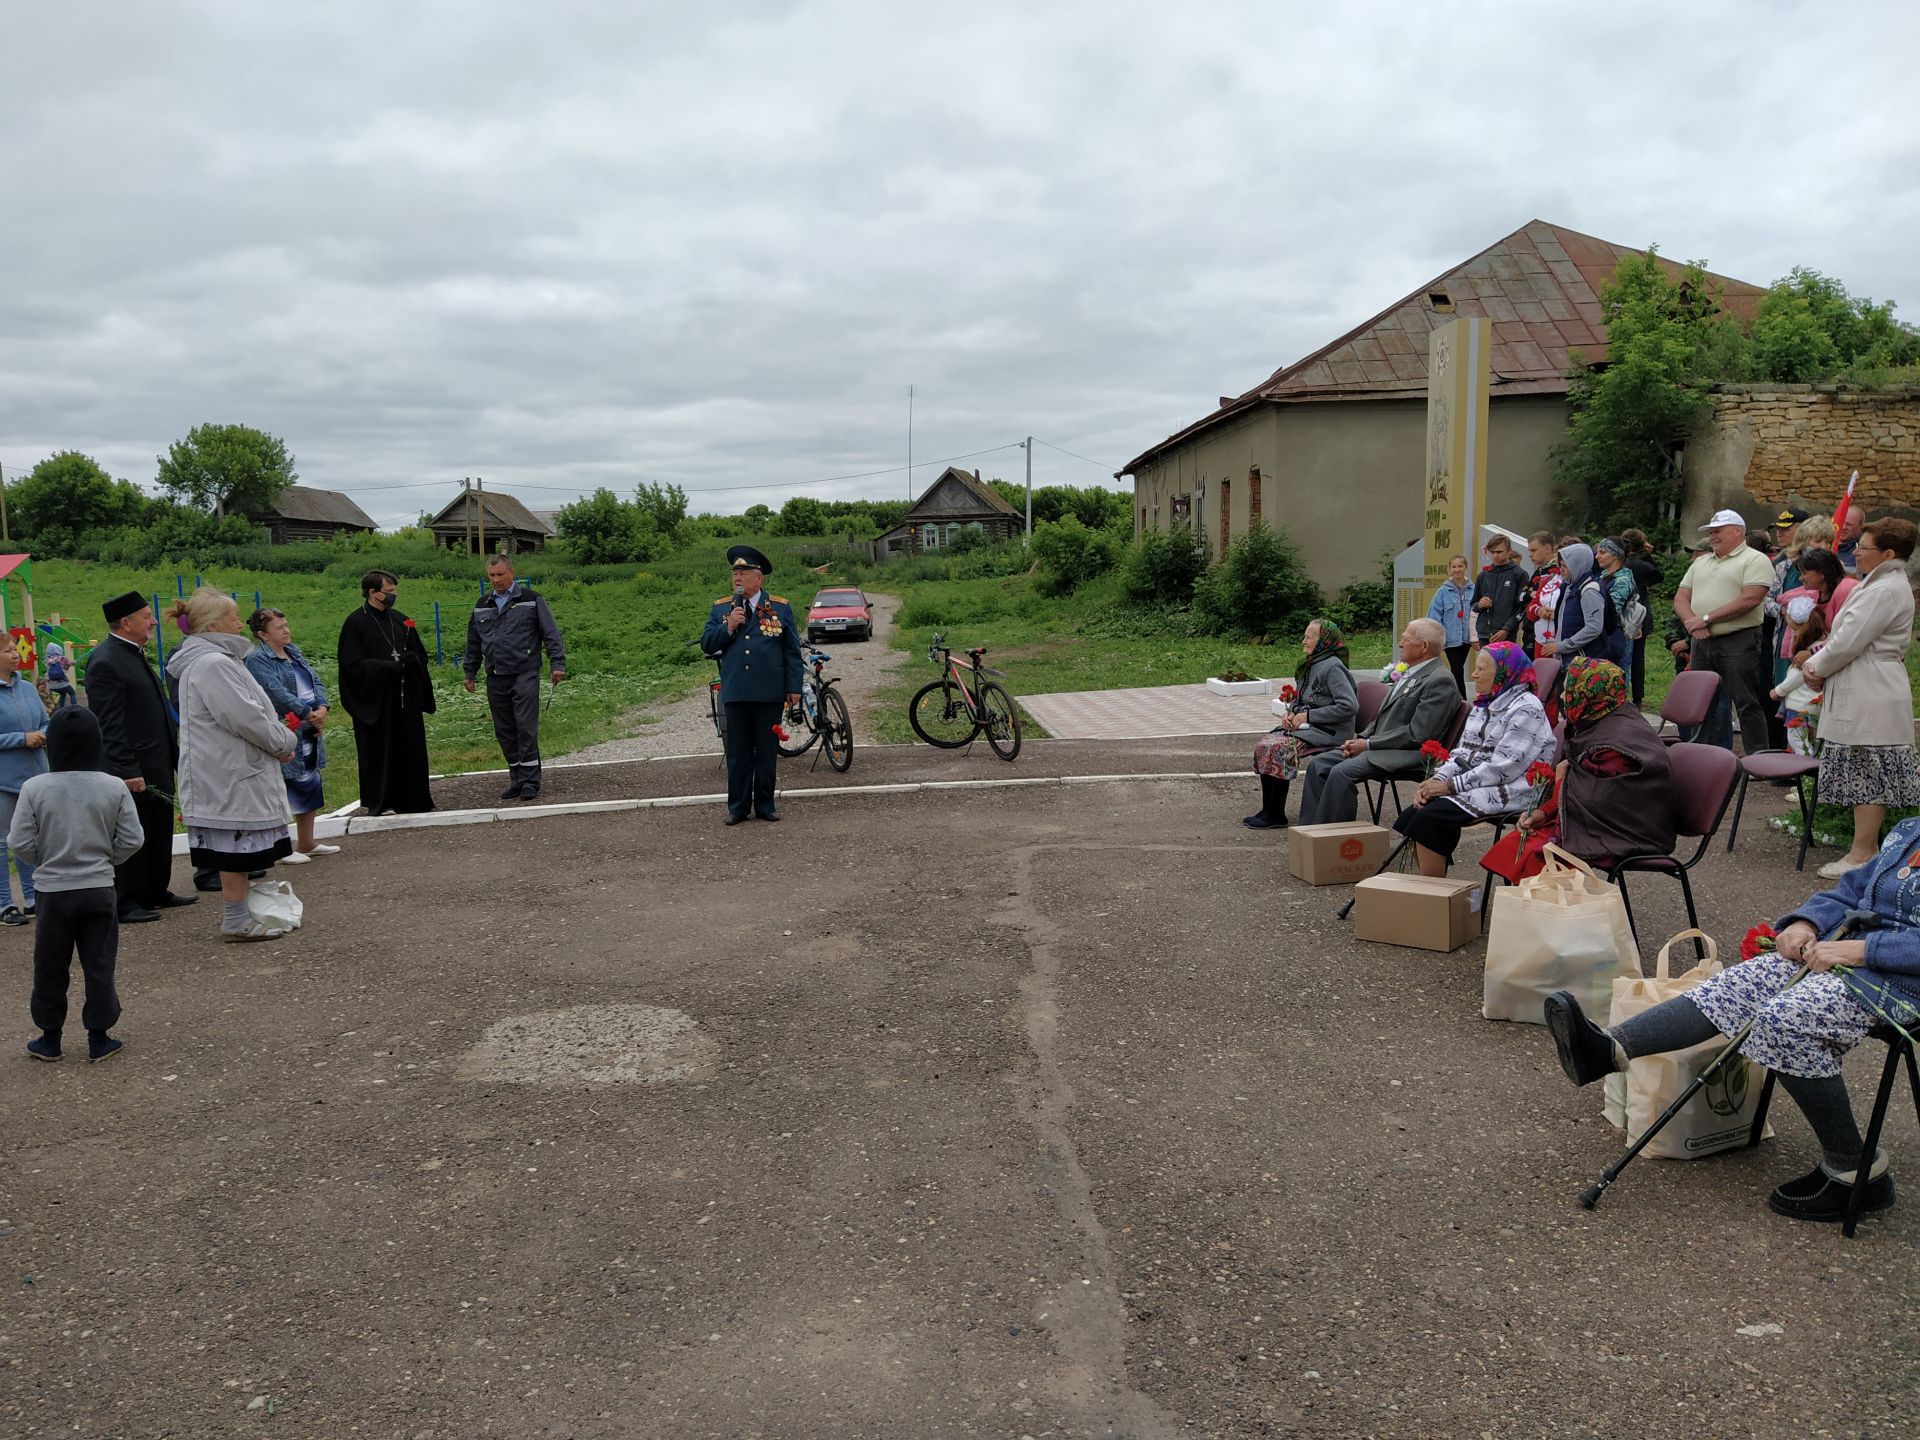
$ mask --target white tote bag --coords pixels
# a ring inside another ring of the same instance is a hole
[[[1640,1153],[1656,1158],[1693,1159],[1746,1145],[1765,1070],[1743,1056],[1732,1059],[1715,1080],[1704,1086]],[[1607,1077],[1606,1118],[1627,1130],[1629,1141],[1637,1139],[1728,1043],[1719,1035],[1687,1049],[1633,1059],[1627,1073]],[[1714,941],[1697,929],[1679,932],[1660,948],[1652,974],[1624,976],[1614,980],[1610,1026],[1691,990],[1722,971]],[[1697,938],[1704,940],[1708,955],[1691,970],[1677,978],[1671,974],[1670,953],[1675,945]]]
[[[290,932],[301,927],[304,908],[303,903],[295,893],[290,883],[283,880],[262,879],[250,882],[247,899],[248,909],[253,918],[270,927]]]
[[[1490,920],[1483,989],[1484,1017],[1542,1024],[1544,999],[1555,990],[1570,990],[1590,1015],[1605,1013],[1610,1002],[1612,982],[1618,974],[1638,972],[1637,951],[1620,892],[1578,858],[1552,844],[1544,848],[1545,867],[1540,873],[1496,890]]]

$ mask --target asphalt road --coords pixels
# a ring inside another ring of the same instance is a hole
[[[1331,913],[1344,893],[1289,880],[1279,839],[1239,827],[1252,784],[1236,779],[796,799],[784,824],[726,828],[699,806],[366,836],[296,874],[310,927],[275,945],[219,947],[205,905],[127,933],[121,966],[129,1050],[104,1067],[0,1059],[0,1433],[11,1435],[497,1437],[1799,1436],[1916,1433],[1920,1382],[1911,1336],[1920,1199],[1868,1221],[1856,1241],[1769,1215],[1765,1189],[1813,1163],[1812,1137],[1784,1100],[1774,1142],[1713,1161],[1636,1165],[1591,1214],[1574,1197],[1619,1149],[1594,1094],[1566,1086],[1542,1029],[1479,1019],[1479,942],[1449,956],[1357,943]],[[1730,937],[1808,889],[1785,840],[1755,825],[1698,876],[1709,928]],[[689,1017],[653,1069],[595,1016]],[[1640,907],[1650,931],[1679,928],[1674,897],[1650,881]],[[1919,1187],[1913,1115],[1896,1110],[1888,1144]],[[1858,1095],[1879,1068],[1865,1052],[1850,1067]],[[0,933],[22,977],[28,935]]]

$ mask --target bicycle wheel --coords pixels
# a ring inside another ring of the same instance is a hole
[[[776,739],[775,746],[779,756],[786,758],[793,758],[804,754],[812,747],[818,735],[817,731],[803,721],[797,724],[783,712],[780,724],[787,730],[789,738],[784,741]]]
[[[822,725],[821,738],[824,753],[834,771],[844,773],[850,768],[853,748],[853,731],[849,714],[843,699],[835,688],[829,687],[819,694]]]
[[[1015,760],[1021,745],[1021,723],[1018,709],[1008,692],[997,683],[985,682],[981,688],[981,705],[986,718],[982,727],[995,754],[1007,762]]]
[[[912,729],[925,742],[938,748],[959,748],[969,743],[979,732],[962,692],[950,679],[932,681],[915,694],[910,703],[909,719]]]

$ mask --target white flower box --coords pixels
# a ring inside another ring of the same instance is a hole
[[[1267,694],[1271,693],[1273,681],[1261,679],[1238,682],[1231,682],[1210,676],[1206,681],[1207,687],[1214,693],[1226,696],[1237,696]]]

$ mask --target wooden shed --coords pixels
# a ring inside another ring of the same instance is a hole
[[[475,491],[458,494],[427,522],[436,544],[473,553],[518,553],[543,550],[556,533],[553,527],[506,491]]]
[[[273,507],[252,513],[249,518],[266,528],[272,543],[327,540],[340,533],[370,533],[377,529],[376,523],[345,493],[299,486],[290,486],[283,490]]]

